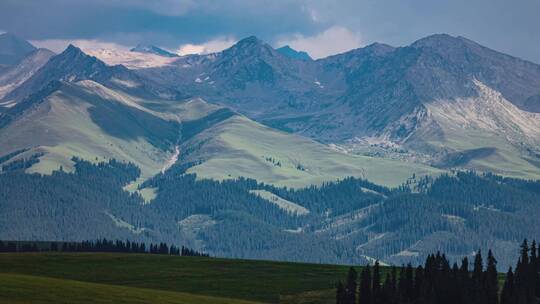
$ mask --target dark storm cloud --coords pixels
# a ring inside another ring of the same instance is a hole
[[[418,39],[434,33],[446,33],[457,36],[464,36],[494,49],[540,63],[540,0],[451,0],[447,1],[427,0],[341,0],[338,5],[333,1],[322,0],[311,2],[315,10],[320,13],[320,20],[326,22],[335,21],[348,28],[357,30],[361,33],[364,43],[383,42],[399,46],[408,44]]]
[[[137,1],[106,1],[102,0],[92,1],[80,1],[58,0],[36,1],[4,0],[0,2],[0,29],[13,32],[29,40],[54,39],[103,39],[124,44],[132,44],[143,40],[172,47],[185,42],[199,43],[218,36],[232,36],[241,37],[255,34],[265,39],[271,39],[278,34],[297,32],[309,34],[321,29],[324,24],[315,24],[310,17],[296,1],[187,1],[183,0]]]
[[[540,17],[540,1],[536,0],[455,0],[449,1],[415,0],[282,0],[269,1],[251,0],[212,1],[208,0],[96,0],[90,1],[67,0],[0,0],[0,30],[15,32],[27,39],[35,40],[52,39],[95,39],[129,45],[141,42],[147,42],[174,49],[184,43],[201,43],[219,37],[233,37],[240,38],[250,35],[256,35],[272,44],[281,41],[291,42],[300,38],[298,45],[307,45],[317,48],[317,42],[323,47],[331,43],[353,46],[357,43],[317,38],[326,36],[320,34],[332,28],[339,33],[351,32],[340,39],[359,39],[363,45],[376,41],[401,46],[432,33],[446,33],[465,36],[495,49],[540,63]],[[339,46],[331,49],[341,50]]]

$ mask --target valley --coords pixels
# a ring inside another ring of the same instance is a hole
[[[465,38],[435,34],[403,47],[375,44],[315,61],[292,49],[277,50],[255,37],[248,37],[219,53],[178,56],[145,44],[130,50],[86,50],[71,45],[58,55],[43,49],[27,48],[0,71],[0,207],[0,239],[81,240],[103,237],[179,243],[223,257],[321,263],[362,264],[378,260],[385,264],[420,263],[428,253],[443,249],[450,260],[487,248],[494,249],[502,265],[510,265],[517,253],[513,250],[520,240],[538,236],[540,160],[540,117],[534,103],[540,77],[539,65],[493,51]]]

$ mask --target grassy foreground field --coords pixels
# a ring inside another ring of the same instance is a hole
[[[142,254],[80,253],[0,253],[0,301],[11,303],[204,303],[334,303],[334,285],[337,280],[345,278],[348,266],[341,266],[223,259],[213,258],[183,257]]]
[[[82,282],[70,280],[56,279],[44,277],[12,274],[0,274],[0,293],[2,297],[0,302],[7,301],[6,303],[183,303],[220,304],[231,303],[246,304],[255,302],[232,299],[195,295],[187,293],[183,293],[158,290]]]

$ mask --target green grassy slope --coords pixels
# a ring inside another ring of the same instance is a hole
[[[178,127],[173,118],[161,117],[157,113],[139,105],[138,100],[108,89],[92,81],[85,81],[75,84],[64,84],[55,92],[46,98],[44,102],[27,111],[24,116],[0,130],[0,149],[2,153],[25,148],[32,148],[22,156],[44,151],[39,163],[27,170],[47,174],[61,167],[68,171],[72,169],[71,157],[75,156],[92,161],[114,158],[135,164],[141,169],[143,176],[149,177],[157,173],[170,156],[178,135]]]
[[[0,254],[0,285],[5,286],[0,288],[27,290],[32,286],[34,292],[28,293],[28,297],[35,297],[43,293],[55,297],[57,292],[53,293],[46,286],[57,286],[68,291],[71,287],[80,286],[83,292],[75,294],[71,291],[65,294],[71,297],[83,297],[86,291],[99,286],[99,296],[103,301],[127,293],[141,297],[143,303],[146,296],[153,293],[171,301],[187,295],[177,293],[187,293],[194,297],[203,296],[275,303],[280,301],[289,302],[314,297],[320,302],[333,297],[333,288],[336,281],[345,277],[348,267],[344,266],[237,260],[210,258],[182,257],[142,254],[70,253],[21,253],[17,254]],[[15,292],[11,292],[13,300],[24,300]],[[100,285],[82,284],[78,282],[84,282]],[[60,279],[55,281],[46,278]],[[228,303],[217,301],[213,303]]]
[[[172,292],[157,290],[81,282],[69,280],[48,278],[43,277],[0,273],[0,291],[1,297],[0,301],[6,301],[6,303],[55,303],[59,304],[94,303],[162,303],[166,304],[170,303],[199,304],[242,304],[257,303],[249,301],[196,295],[186,293]]]
[[[137,184],[158,173],[169,163],[181,133],[183,139],[179,158],[187,163],[194,160],[203,162],[187,171],[197,173],[200,178],[222,179],[241,176],[254,178],[262,182],[293,187],[307,186],[350,176],[363,177],[380,184],[396,187],[413,175],[437,174],[439,170],[423,165],[369,157],[344,154],[307,138],[282,132],[266,127],[247,118],[198,99],[186,101],[147,100],[109,89],[95,82],[87,80],[76,83],[65,83],[41,103],[27,110],[24,115],[0,130],[0,150],[2,155],[19,149],[31,148],[17,157],[28,157],[36,153],[44,153],[39,162],[26,171],[47,174],[61,167],[69,172],[74,167],[71,158],[75,156],[90,161],[102,161],[113,158],[135,164],[141,169],[142,175]],[[148,191],[142,190],[149,200],[154,196]],[[136,185],[125,189],[135,189]]]
[[[206,129],[183,145],[183,150],[195,156],[184,155],[186,162],[203,159],[203,163],[192,168],[187,172],[192,172],[203,178],[223,179],[241,177],[250,177],[262,182],[289,187],[300,187],[330,181],[349,176],[362,177],[379,184],[390,186],[399,186],[414,174],[418,176],[429,174],[437,174],[443,171],[424,165],[379,158],[347,154],[336,151],[327,146],[303,137],[278,131],[259,124],[242,116],[235,115]]]
[[[0,253],[0,302],[13,303],[202,303],[210,303],[247,303],[335,303],[335,282],[345,279],[349,266],[240,260],[213,258],[185,257],[143,254],[101,253]],[[383,266],[381,276],[385,278],[389,269]],[[505,276],[501,273],[499,277],[501,287]],[[357,272],[361,272],[361,267],[356,267]]]

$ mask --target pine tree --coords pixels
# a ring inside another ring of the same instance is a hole
[[[455,292],[455,288],[452,284],[451,274],[451,270],[449,262],[444,254],[439,258],[439,268],[437,277],[436,292],[439,300],[438,302],[442,304],[447,303],[454,303],[456,302],[451,300],[456,296]]]
[[[424,269],[421,265],[416,268],[414,280],[414,286],[413,299],[417,300],[421,299],[422,293],[423,295],[424,283]]]
[[[467,257],[462,258],[462,263],[459,270],[459,280],[461,292],[461,303],[471,303],[472,301],[472,293],[473,289],[470,275],[469,270],[469,261]]]
[[[539,298],[540,298],[540,246],[538,246],[537,259],[537,264],[536,262],[537,267],[536,272],[536,277],[537,277],[535,289],[536,291],[536,297]]]
[[[412,296],[414,292],[414,276],[413,272],[414,272],[412,265],[409,263],[406,268],[405,273],[405,298],[408,302],[412,300]]]
[[[391,303],[397,303],[398,299],[397,288],[397,271],[396,267],[392,267],[391,273],[390,276],[389,290],[391,291],[390,302]]]
[[[483,293],[484,280],[483,279],[483,262],[482,257],[480,249],[475,256],[472,275],[472,298],[474,303],[481,304],[485,304],[485,296]]]
[[[512,270],[512,267],[510,267],[506,275],[505,284],[504,282],[503,288],[501,293],[501,297],[500,304],[513,304],[516,302],[514,302],[516,298],[515,281],[514,274]]]
[[[345,291],[344,287],[341,281],[338,281],[337,285],[336,296],[336,304],[346,304]]]
[[[460,276],[460,272],[459,267],[457,263],[454,263],[450,272],[450,277],[449,281],[450,283],[449,292],[450,292],[453,303],[463,303],[463,291],[461,287]]]
[[[517,298],[517,303],[521,304],[522,303],[529,303],[533,301],[534,297],[534,286],[531,285],[533,280],[531,277],[532,272],[531,269],[531,264],[529,260],[529,249],[528,244],[526,238],[521,245],[521,252],[520,257],[518,263],[516,267],[515,276],[515,286]]]
[[[531,283],[531,287],[534,291],[534,296],[540,298],[540,259],[539,252],[536,250],[540,250],[540,248],[537,248],[537,244],[534,240],[531,245],[530,254],[530,260],[531,266],[530,268],[531,274],[530,274],[532,282]]]
[[[372,285],[372,294],[373,300],[372,298],[372,303],[377,304],[382,304],[380,299],[381,295],[381,281],[380,270],[380,266],[378,261],[376,261],[373,268]]]
[[[384,282],[378,297],[377,299],[378,303],[389,304],[397,304],[395,293],[395,286],[393,282],[392,273],[387,273],[386,278]]]
[[[345,304],[356,304],[357,279],[357,273],[353,267],[350,267],[347,277],[347,278],[345,286]]]
[[[499,288],[498,279],[498,275],[496,266],[497,262],[493,255],[491,250],[489,250],[487,260],[487,266],[485,274],[484,288],[486,295],[486,304],[498,304],[498,292]]]
[[[371,269],[369,265],[367,265],[363,270],[361,274],[359,290],[359,299],[358,304],[371,304],[372,298],[372,285],[371,287],[372,280],[371,273]]]

